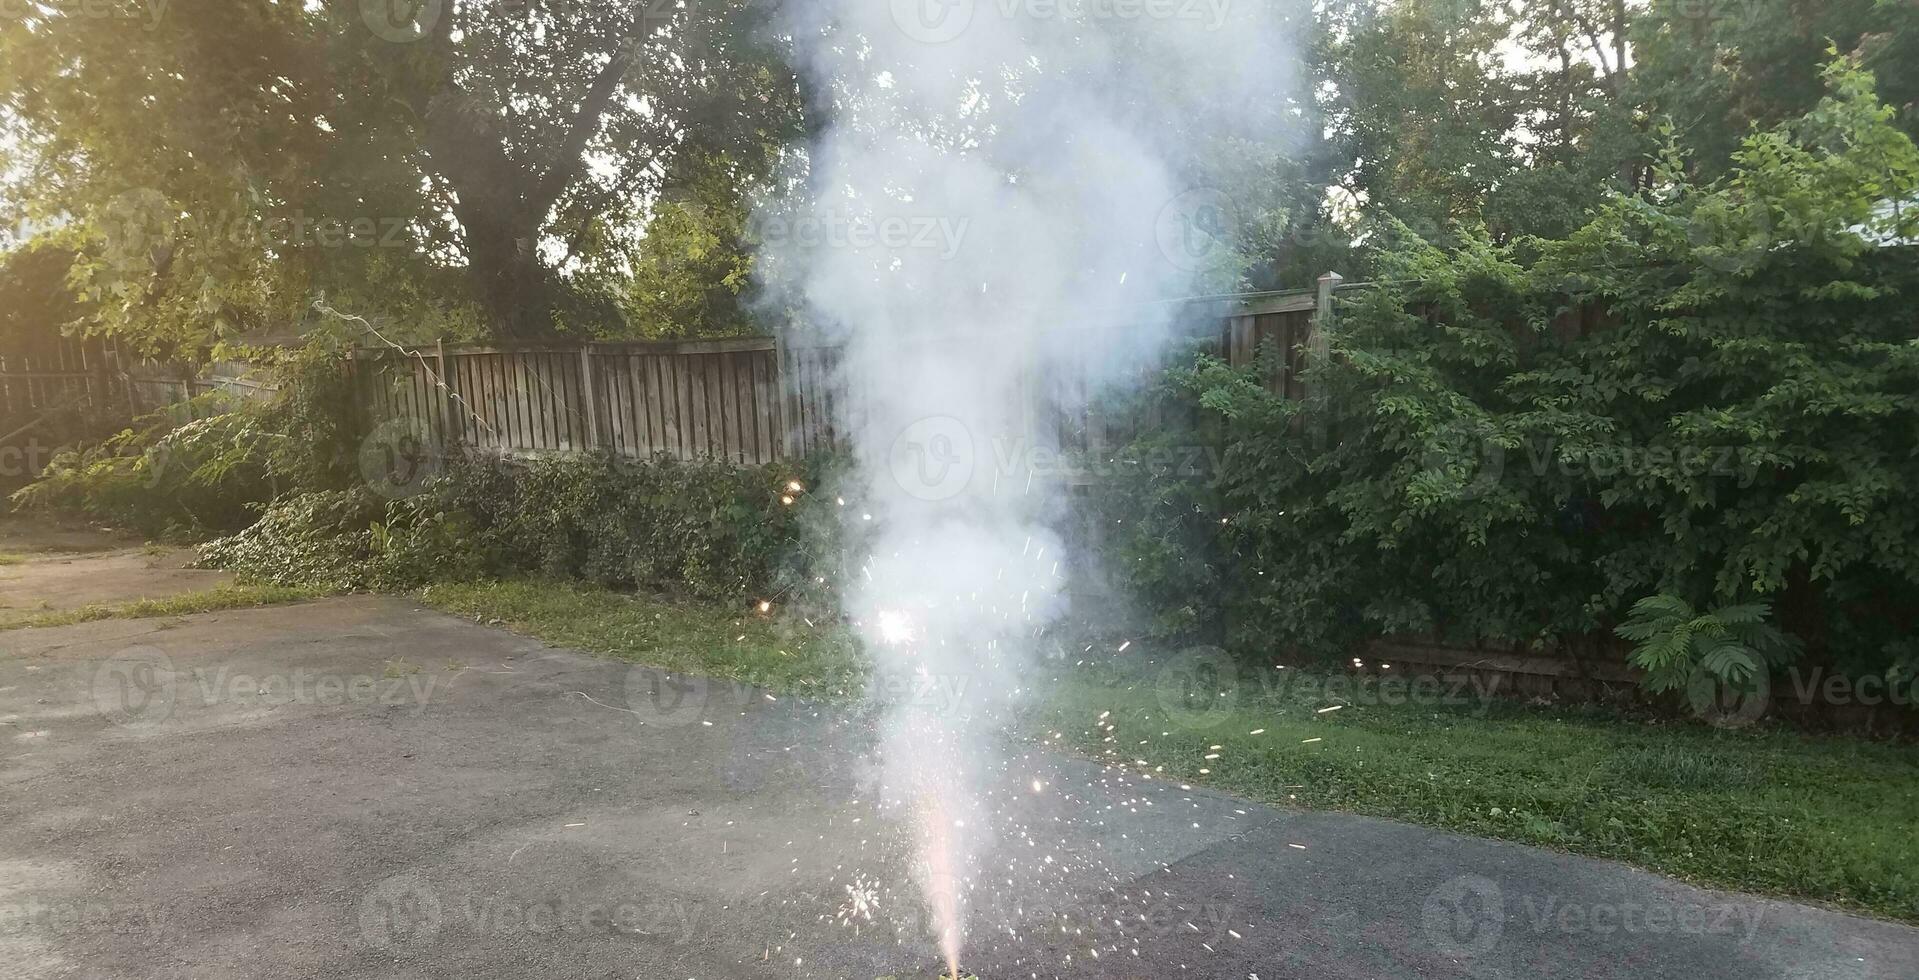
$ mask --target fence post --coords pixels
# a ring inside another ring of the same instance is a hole
[[[1336,272],[1327,272],[1317,280],[1317,305],[1313,323],[1312,353],[1316,364],[1330,355],[1330,334],[1336,322],[1335,293],[1344,278]]]
[[[448,372],[443,338],[436,338],[435,361],[436,386],[439,390],[438,406],[440,416],[442,449],[449,451],[459,442],[459,436],[455,427],[461,420],[455,409],[453,389]]]
[[[596,447],[600,444],[598,395],[594,377],[592,351],[593,346],[590,340],[582,343],[580,354],[581,386],[587,429],[584,448],[589,449]]]
[[[1336,326],[1335,293],[1344,279],[1339,273],[1328,271],[1317,280],[1317,299],[1306,367],[1316,368],[1330,360],[1330,335]],[[1302,416],[1301,420],[1310,419],[1305,434],[1315,450],[1324,450],[1329,438],[1323,405]],[[1312,391],[1303,382],[1299,388],[1301,401],[1312,400]]]

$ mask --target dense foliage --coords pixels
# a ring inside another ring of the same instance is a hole
[[[282,494],[302,489],[345,487],[356,471],[354,453],[358,443],[350,407],[351,391],[336,349],[320,344],[290,351],[253,352],[270,362],[279,390],[265,402],[252,402],[221,392],[208,393],[137,420],[104,439],[79,442],[53,456],[38,480],[12,494],[13,506],[25,510],[55,511],[140,530],[148,534],[190,539],[239,530],[258,518],[261,507]]]
[[[1126,524],[1117,548],[1165,630],[1223,618],[1242,649],[1276,637],[1330,654],[1370,635],[1408,633],[1527,645],[1575,645],[1622,622],[1635,602],[1663,595],[1700,610],[1770,602],[1780,626],[1822,661],[1865,672],[1912,665],[1912,612],[1919,607],[1919,505],[1905,488],[1919,485],[1919,265],[1912,254],[1915,218],[1919,152],[1873,93],[1871,76],[1844,59],[1828,69],[1828,96],[1799,121],[1747,138],[1727,178],[1698,183],[1675,151],[1665,155],[1647,192],[1614,198],[1570,236],[1497,243],[1463,228],[1457,249],[1441,250],[1403,228],[1381,261],[1383,284],[1349,295],[1326,360],[1309,368],[1310,399],[1291,403],[1263,387],[1261,366],[1238,371],[1208,358],[1172,374],[1162,395],[1225,433],[1221,470],[1201,478],[1143,471],[1110,497]],[[1156,433],[1155,442],[1209,439],[1199,427]]]
[[[170,3],[26,4],[0,20],[0,222],[65,226],[76,247],[73,285],[96,305],[88,326],[154,350],[186,349],[297,327],[314,296],[421,336],[592,331],[616,321],[624,267],[638,247],[646,207],[683,151],[763,161],[797,134],[797,87],[764,27],[771,8],[738,0],[692,4],[579,0],[567,3],[281,3],[264,0],[175,0]]]
[[[410,338],[569,332],[607,336],[740,329],[746,204],[754,191],[808,178],[799,144],[832,113],[835,94],[808,90],[779,27],[784,2],[530,3],[193,0],[123,2],[29,4],[0,24],[0,241],[57,229],[84,330],[115,333],[135,348],[191,351],[214,341],[286,335],[303,326],[316,296]],[[1179,118],[1160,121],[1188,153],[1176,163],[1193,184],[1227,191],[1243,249],[1232,271],[1251,289],[1298,287],[1328,268],[1366,276],[1377,251],[1360,218],[1391,215],[1450,248],[1453,225],[1483,226],[1493,242],[1570,234],[1611,192],[1643,190],[1653,182],[1660,121],[1671,120],[1696,178],[1720,177],[1747,133],[1802,115],[1823,94],[1817,69],[1829,45],[1876,72],[1907,133],[1919,125],[1919,6],[1882,0],[1518,0],[1333,0],[1269,6],[1266,30],[1295,44],[1299,77],[1238,115],[1259,120],[1270,146],[1206,143]]]
[[[828,600],[839,575],[837,500],[808,489],[831,469],[824,461],[804,466],[741,467],[721,461],[635,460],[593,454],[518,461],[481,457],[459,460],[417,495],[390,501],[363,487],[289,495],[275,502],[256,525],[205,546],[208,563],[234,570],[249,581],[346,589],[406,589],[428,583],[533,574],[624,589],[641,588],[720,601],[749,600],[812,605]]]

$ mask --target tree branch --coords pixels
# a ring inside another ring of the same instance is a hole
[[[530,204],[543,215],[578,174],[586,147],[601,130],[607,107],[636,58],[638,50],[651,30],[663,30],[669,20],[662,18],[655,27],[647,27],[654,19],[643,13],[634,24],[622,31],[611,55],[583,96],[566,136],[553,153],[551,162]]]
[[[657,149],[636,165],[632,163],[622,172],[609,192],[609,196],[616,199],[622,196],[631,189],[632,184],[654,164],[663,153]],[[600,212],[596,210],[590,210],[582,218],[568,239],[565,254],[559,264],[562,268],[571,262],[584,242],[586,236]]]
[[[1589,42],[1598,60],[1600,69],[1605,79],[1609,82],[1613,79],[1616,73],[1614,68],[1608,60],[1605,46],[1595,25],[1588,19],[1575,10],[1569,9],[1569,13]]]

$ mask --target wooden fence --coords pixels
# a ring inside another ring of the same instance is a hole
[[[599,449],[634,456],[712,457],[752,465],[806,454],[839,444],[846,397],[837,348],[754,338],[668,342],[364,348],[353,356],[351,370],[363,432],[397,424],[424,430],[442,445],[511,456]],[[227,362],[190,365],[129,358],[108,341],[68,339],[0,352],[0,434],[29,430],[64,411],[130,418],[182,403],[214,389],[256,397],[274,390],[250,364]],[[1189,303],[1179,316],[1234,364],[1250,364],[1262,344],[1274,342],[1285,355],[1267,383],[1292,398],[1304,395],[1299,376],[1320,320],[1330,315],[1338,276],[1327,276],[1316,289]],[[1064,446],[1108,445],[1121,438],[1099,418],[1054,418]]]
[[[193,365],[127,357],[110,340],[65,338],[0,352],[0,439],[56,425],[65,415],[110,417],[122,421],[190,400],[211,391],[224,391],[248,398],[266,395],[274,390],[249,363],[222,361]]]
[[[531,455],[597,450],[639,457],[663,453],[681,458],[717,458],[755,466],[837,445],[847,394],[836,347],[794,345],[769,337],[699,341],[451,346],[365,349],[356,354],[351,368],[365,432],[384,425],[403,425],[447,446],[498,454]],[[1251,364],[1261,344],[1276,343],[1284,355],[1267,384],[1294,398],[1305,394],[1299,377],[1319,319],[1329,315],[1338,277],[1329,277],[1318,289],[1195,305],[1191,314],[1233,364]],[[1098,420],[1057,420],[1061,429],[1091,434],[1101,443]]]
[[[605,343],[427,348],[409,351],[361,351],[352,367],[367,430],[398,421],[431,433],[442,444],[485,452],[517,455],[599,450],[634,456],[667,454],[682,458],[717,458],[755,466],[832,445],[836,440],[833,350],[785,347],[771,337],[663,343]]]

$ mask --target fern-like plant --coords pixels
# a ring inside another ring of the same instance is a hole
[[[1799,653],[1798,643],[1770,623],[1771,607],[1763,602],[1726,606],[1701,612],[1676,595],[1660,594],[1641,599],[1632,608],[1629,619],[1615,629],[1616,634],[1635,643],[1630,660],[1647,673],[1645,686],[1656,694],[1683,689],[1695,710],[1706,713],[1718,702],[1722,690],[1751,695],[1769,681],[1772,670],[1793,661]]]

